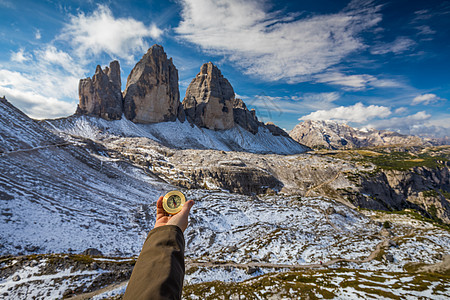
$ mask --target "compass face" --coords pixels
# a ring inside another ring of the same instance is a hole
[[[181,211],[184,204],[186,200],[184,195],[179,191],[171,191],[164,196],[163,201],[163,207],[166,212],[172,215],[176,214]]]
[[[178,208],[181,204],[181,198],[177,195],[171,195],[167,200],[167,205],[169,208],[174,209]]]

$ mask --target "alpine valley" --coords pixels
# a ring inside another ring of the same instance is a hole
[[[120,64],[115,60],[106,68],[98,66],[91,78],[81,79],[79,85],[79,104],[74,115],[54,120],[32,120],[3,97],[0,101],[0,296],[4,299],[121,299],[145,238],[155,222],[155,207],[157,198],[172,190],[180,190],[195,201],[186,233],[186,273],[183,294],[184,299],[298,299],[339,298],[448,299],[450,288],[450,149],[447,139],[435,140],[370,129],[360,130],[330,121],[304,121],[288,133],[274,124],[259,122],[257,113],[236,97],[232,86],[212,62],[205,63],[188,87],[184,99],[180,101],[178,71],[161,46],[153,45],[128,75],[125,91],[121,91]]]

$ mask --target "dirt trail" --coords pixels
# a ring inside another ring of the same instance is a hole
[[[305,197],[308,197],[312,191],[319,188],[323,186],[331,183],[337,179],[341,174],[343,172],[339,171],[333,178],[327,181],[323,182],[322,183],[311,188],[306,192]]]
[[[25,152],[34,151],[51,147],[57,147],[70,145],[70,143],[65,142],[67,143],[55,144],[42,146],[30,148],[24,149],[20,149],[11,151],[7,151],[2,153],[0,153],[0,157],[1,155],[12,154],[21,152]]]

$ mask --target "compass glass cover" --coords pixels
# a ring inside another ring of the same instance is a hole
[[[181,198],[177,195],[171,195],[167,200],[167,205],[169,208],[174,209],[178,208],[181,204]]]

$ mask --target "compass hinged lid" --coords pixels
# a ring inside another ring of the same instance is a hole
[[[181,211],[182,208],[186,200],[184,194],[179,191],[171,191],[164,196],[163,201],[163,207],[166,212],[173,215],[176,214]]]

